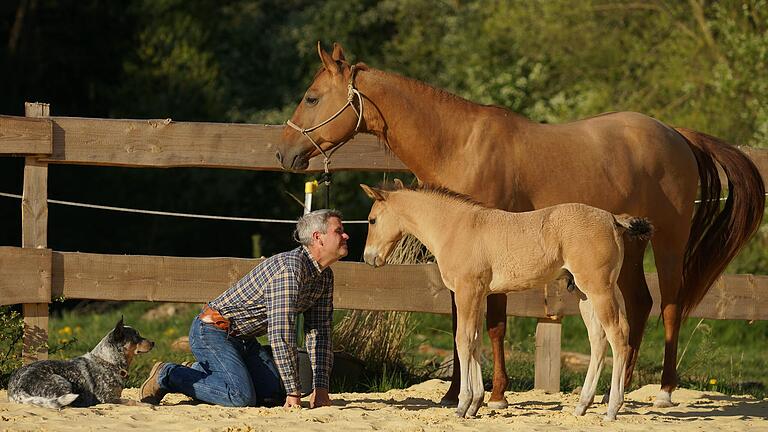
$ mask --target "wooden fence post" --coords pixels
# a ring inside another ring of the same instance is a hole
[[[25,161],[22,209],[22,248],[47,248],[48,213],[47,202],[47,190],[48,164],[41,162],[36,156],[27,156]],[[36,360],[47,359],[48,355],[48,303],[31,303],[23,304],[24,330],[22,353],[22,361],[26,364]],[[30,117],[50,117],[50,105],[43,103],[27,103],[25,105],[25,116]]]
[[[538,319],[535,338],[536,340],[535,345],[536,349],[535,356],[535,373],[534,388],[543,390],[549,392],[555,393],[560,391],[560,365],[561,343],[561,332],[562,326],[560,318],[550,319]]]

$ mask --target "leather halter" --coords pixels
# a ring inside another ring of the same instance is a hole
[[[354,82],[355,74],[357,70],[354,64],[350,69],[351,72],[350,81],[347,87],[348,90],[347,101],[337,112],[324,121],[314,126],[307,128],[302,128],[291,121],[287,119],[286,124],[300,133],[305,136],[324,157],[324,169],[325,173],[329,172],[328,167],[330,163],[330,158],[334,152],[349,140],[341,141],[327,153],[310,137],[309,133],[327,124],[332,121],[342,113],[347,107],[351,107],[359,118],[355,127],[354,132],[358,132],[359,127],[363,118],[363,96],[354,86]],[[356,109],[353,102],[356,96],[357,97],[360,109]]]

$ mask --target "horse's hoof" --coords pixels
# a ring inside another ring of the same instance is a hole
[[[458,405],[458,400],[445,397],[443,397],[440,401],[440,406],[445,407],[454,407]]]
[[[506,409],[509,405],[508,401],[505,399],[501,399],[503,400],[492,401],[488,401],[487,403],[487,407],[491,409]]]
[[[603,418],[604,421],[616,421],[616,413],[607,413]]]
[[[577,416],[581,416],[585,415],[587,409],[587,405],[584,405],[580,404],[576,406],[574,410],[574,415]]]
[[[601,403],[604,404],[608,404],[610,399],[610,391],[606,391],[601,400]]]
[[[657,408],[664,408],[673,407],[674,405],[671,400],[671,393],[664,391],[660,391],[657,396],[655,402],[654,400],[653,406]]]

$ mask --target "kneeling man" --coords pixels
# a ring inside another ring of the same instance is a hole
[[[328,393],[330,370],[332,366],[331,331],[333,308],[332,304],[334,277],[329,266],[348,254],[347,241],[349,236],[344,232],[340,212],[324,209],[305,214],[297,223],[295,236],[301,245],[295,249],[270,257],[258,265],[237,283],[205,306],[192,323],[189,334],[190,347],[197,361],[190,365],[157,362],[153,367],[148,378],[141,387],[141,401],[156,404],[169,392],[181,393],[205,402],[227,406],[271,406],[300,407],[301,399],[296,338],[296,317],[303,312],[306,346],[313,372],[313,390],[309,401],[310,407],[331,405]],[[267,334],[271,350],[261,346],[255,337]]]

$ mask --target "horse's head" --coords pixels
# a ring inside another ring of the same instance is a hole
[[[389,205],[388,199],[393,192],[384,191],[361,184],[361,188],[365,191],[368,196],[375,200],[368,217],[368,234],[366,240],[364,252],[364,262],[375,267],[379,267],[386,264],[386,260],[392,251],[396,243],[403,237],[404,233],[398,216],[391,210],[392,206]],[[402,189],[402,182],[395,180],[396,186]]]
[[[284,169],[295,170],[303,170],[307,168],[310,159],[321,154],[326,154],[336,146],[352,138],[357,131],[362,120],[361,95],[353,88],[354,68],[346,62],[342,47],[335,43],[332,55],[325,51],[318,42],[317,50],[323,65],[318,72],[284,129],[276,156]]]

